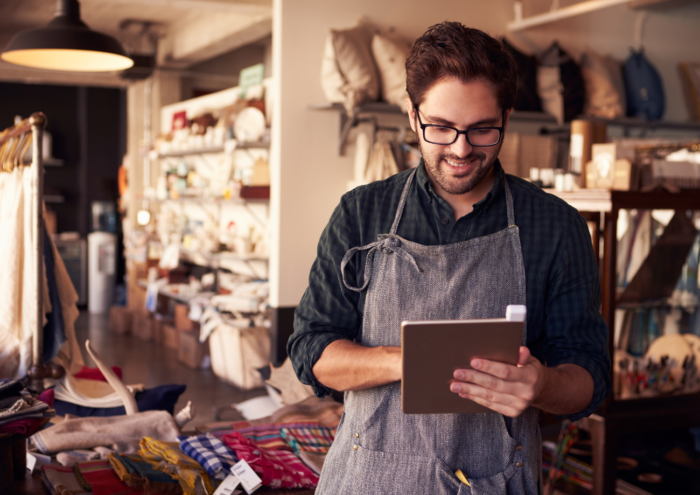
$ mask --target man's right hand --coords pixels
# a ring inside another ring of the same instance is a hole
[[[325,386],[338,391],[356,391],[376,387],[401,380],[402,376],[401,353],[401,348],[384,346],[376,347],[366,347],[347,340],[337,340],[328,345],[313,368],[314,376]]]

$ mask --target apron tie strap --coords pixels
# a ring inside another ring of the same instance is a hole
[[[354,247],[346,252],[341,263],[341,272],[343,283],[347,289],[357,292],[360,292],[366,289],[371,279],[371,274],[374,255],[381,241],[378,241],[361,247]],[[346,266],[355,254],[356,252],[368,250],[364,273],[364,284],[360,287],[352,287],[347,283],[345,271]]]
[[[381,236],[380,240],[365,246],[358,247],[354,247],[347,251],[341,262],[341,272],[344,286],[350,290],[357,292],[362,292],[368,287],[371,277],[373,263],[376,252],[380,251],[384,254],[390,254],[394,253],[410,263],[419,273],[423,272],[413,255],[401,247],[402,244],[400,240],[394,237],[387,237]],[[345,272],[346,266],[357,252],[368,250],[364,271],[364,281],[362,287],[353,287],[348,284]]]

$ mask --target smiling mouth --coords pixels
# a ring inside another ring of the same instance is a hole
[[[444,161],[450,166],[454,168],[466,168],[469,166],[476,164],[478,160],[475,158],[461,162],[456,162],[452,160],[445,158]]]

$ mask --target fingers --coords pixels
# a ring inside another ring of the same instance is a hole
[[[450,387],[451,391],[459,394],[460,397],[471,400],[496,412],[512,417],[518,416],[529,406],[529,402],[521,398],[487,389],[474,384],[461,382],[453,382]]]
[[[535,358],[531,356],[530,349],[524,346],[521,346],[519,350],[519,356],[518,365],[521,366],[525,366]]]

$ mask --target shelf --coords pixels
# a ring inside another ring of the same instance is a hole
[[[176,301],[184,304],[188,304],[196,297],[211,297],[216,294],[213,292],[205,292],[199,293],[195,295],[186,295],[180,294],[176,292],[171,291],[164,287],[159,287],[158,294],[163,296],[168,297]],[[137,285],[147,290],[148,286],[147,281],[143,280],[138,280]]]
[[[261,262],[265,262],[269,260],[268,256],[253,254],[239,254],[231,252],[206,253],[180,248],[180,259],[195,264],[210,266],[216,268],[216,266],[211,266],[221,261],[234,261],[251,262],[256,261]]]
[[[542,189],[545,191],[563,200],[573,207],[580,211],[589,212],[610,212],[612,208],[612,199],[611,191],[603,189],[581,189],[577,191],[565,192],[552,189]]]
[[[65,203],[65,198],[63,195],[57,194],[48,194],[43,197],[45,203],[59,204],[64,203]]]
[[[623,4],[630,3],[630,0],[589,0],[587,1],[579,2],[569,6],[550,11],[545,13],[518,19],[516,14],[516,20],[507,24],[508,31],[519,31],[568,18]],[[523,4],[520,4],[521,9]]]
[[[219,146],[194,149],[178,150],[162,153],[155,154],[156,158],[182,157],[196,155],[221,153],[226,151],[227,147],[223,145]],[[252,142],[248,143],[237,143],[234,149],[269,149],[271,143],[267,142]]]
[[[348,115],[343,105],[338,103],[324,103],[309,105],[309,109],[319,111],[334,111],[339,112],[341,120],[341,128],[339,138],[339,155],[344,155],[345,148],[351,129],[361,122],[360,114],[382,114],[405,115],[399,106],[383,102],[376,101],[365,103],[357,107],[352,116]],[[606,119],[582,115],[576,119],[602,123],[615,127],[621,127],[625,129],[638,128],[650,130],[663,129],[694,131],[700,132],[700,122],[664,121],[648,121],[640,118],[624,117],[613,119]],[[570,128],[570,124],[559,125],[554,117],[548,113],[542,112],[513,111],[508,119],[512,122],[535,123],[548,124],[563,130]]]
[[[42,160],[42,162],[43,166],[48,167],[62,167],[65,163],[66,162],[62,159],[51,157],[50,158],[46,158]],[[23,165],[29,166],[33,162],[29,161],[25,161]]]
[[[268,203],[269,199],[264,198],[256,199],[245,199],[241,198],[231,199],[216,198],[210,197],[183,197],[181,198],[176,198],[154,199],[144,198],[142,199],[156,203],[176,202],[189,203],[196,202],[210,204],[236,204],[259,203]]]

